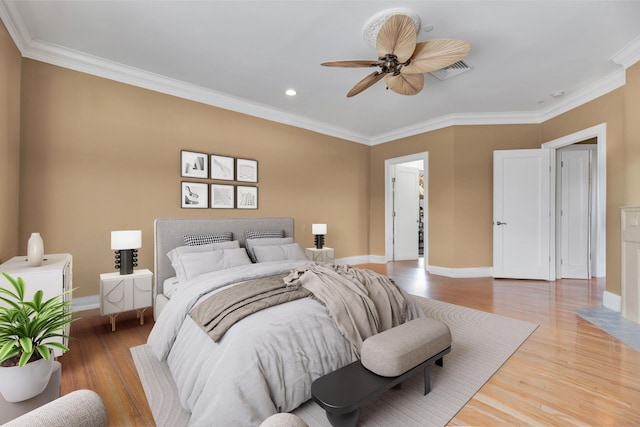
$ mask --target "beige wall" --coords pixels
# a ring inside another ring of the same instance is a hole
[[[579,107],[545,122],[541,125],[542,141],[547,142],[605,122],[607,126],[606,142],[607,146],[607,201],[606,205],[607,215],[606,262],[607,276],[606,283],[607,291],[620,295],[620,208],[625,202],[625,195],[627,183],[626,173],[627,167],[625,148],[624,126],[625,118],[624,101],[628,88],[620,88]]]
[[[2,22],[0,20],[0,200],[2,204],[0,208],[0,262],[14,256],[18,250],[19,200],[20,122],[20,108],[21,56]]]
[[[0,105],[1,196],[5,206],[0,217],[0,261],[25,252],[29,233],[41,231],[47,252],[71,252],[74,256],[74,282],[79,297],[98,293],[98,273],[114,271],[108,233],[114,229],[136,228],[143,229],[143,247],[140,253],[140,268],[153,268],[153,219],[159,217],[287,216],[296,218],[296,239],[304,246],[312,246],[311,222],[328,222],[327,245],[336,247],[336,256],[384,255],[384,160],[425,151],[429,151],[429,264],[454,268],[491,266],[492,262],[492,151],[499,149],[536,148],[545,142],[606,121],[607,125],[607,290],[620,295],[619,206],[640,204],[640,190],[630,184],[640,179],[640,97],[640,64],[627,70],[627,86],[539,125],[454,126],[370,147],[184,100],[26,59],[22,59],[4,28],[0,28],[0,94],[10,102]],[[179,150],[186,149],[259,160],[259,211],[189,210],[179,208]],[[19,210],[5,207],[19,199]]]
[[[336,257],[368,255],[369,147],[280,124],[142,89],[35,61],[25,59],[23,63],[22,120],[22,157],[20,250],[24,253],[29,233],[36,231],[42,233],[47,253],[71,252],[74,257],[74,286],[79,287],[74,296],[98,294],[98,274],[113,271],[113,253],[110,249],[110,230],[142,229],[144,247],[139,251],[140,267],[153,269],[153,220],[159,217],[293,216],[296,221],[296,240],[304,247],[312,246],[311,223],[318,222],[328,223],[327,246],[336,247]],[[180,176],[179,158],[181,149],[259,160],[259,210],[180,209]]]
[[[370,237],[372,254],[385,255],[385,239],[384,164],[385,160],[425,151],[429,153],[427,184],[428,196],[428,263],[435,266],[454,268],[487,267],[492,265],[492,213],[493,151],[501,149],[540,148],[539,130],[537,125],[485,125],[481,126],[458,126],[434,131],[375,146],[371,150],[371,222]]]

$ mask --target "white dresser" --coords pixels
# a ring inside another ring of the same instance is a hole
[[[4,272],[14,277],[21,277],[25,280],[26,286],[26,290],[25,299],[30,301],[37,290],[43,290],[43,300],[52,298],[62,293],[72,289],[72,256],[69,254],[45,254],[43,264],[37,267],[31,267],[26,264],[27,256],[19,256],[11,259],[0,265],[0,272]],[[1,278],[0,286],[4,288],[9,288],[12,286],[3,278]],[[59,349],[54,349],[53,352],[54,357],[60,356],[63,352]],[[63,296],[64,301],[71,301],[71,292]],[[65,327],[65,335],[69,334],[70,326],[68,323]],[[68,346],[68,338],[58,340]]]

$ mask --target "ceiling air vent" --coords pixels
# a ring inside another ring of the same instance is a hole
[[[451,65],[435,71],[429,73],[441,80],[445,80],[465,72],[473,70],[470,66],[461,60]]]

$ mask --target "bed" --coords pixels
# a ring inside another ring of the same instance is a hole
[[[182,406],[191,413],[190,425],[213,425],[256,426],[275,412],[289,412],[310,398],[311,383],[317,378],[352,362],[355,356],[353,332],[338,319],[345,317],[365,318],[360,313],[345,315],[332,311],[331,286],[352,287],[351,277],[364,272],[346,267],[318,265],[301,255],[272,258],[269,251],[291,246],[300,247],[296,244],[272,245],[249,251],[262,262],[245,263],[186,276],[167,255],[183,249],[186,236],[196,236],[230,232],[241,248],[254,244],[256,239],[246,240],[246,232],[268,235],[275,230],[281,230],[282,239],[294,239],[294,222],[292,218],[260,218],[256,219],[158,219],[155,223],[155,259],[154,314],[156,322],[147,342],[157,359],[166,361],[177,388]],[[237,322],[215,341],[193,313],[228,294],[243,288],[255,288],[256,284],[272,277],[274,282],[290,281],[285,289],[313,290],[313,298],[303,297],[259,310]],[[397,294],[407,295],[394,286],[393,295],[402,303],[388,304],[396,309],[382,308],[373,321],[368,319],[371,328],[381,328],[379,324],[399,323],[422,315],[421,310],[412,298],[398,299]],[[168,279],[180,277],[178,288],[169,299],[164,288]],[[368,312],[387,304],[379,300],[384,292],[376,291],[375,303],[357,309]],[[337,278],[332,282],[321,280],[310,271],[328,270]],[[300,284],[309,277],[316,278],[302,286],[288,286],[297,280]],[[216,250],[210,253],[237,253],[237,249]],[[389,281],[382,276],[380,282]],[[372,275],[363,280],[371,281]]]
[[[230,218],[188,219],[178,218],[156,219],[154,223],[154,276],[153,299],[154,317],[155,321],[169,299],[164,293],[164,282],[176,276],[170,260],[166,256],[171,250],[184,244],[183,236],[191,234],[198,235],[222,232],[232,232],[235,239],[239,241],[240,246],[245,247],[246,243],[245,231],[250,230],[282,230],[284,237],[294,237],[294,222],[293,218],[280,217],[282,218],[260,218],[256,219]]]

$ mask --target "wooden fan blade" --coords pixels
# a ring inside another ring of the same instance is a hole
[[[420,92],[424,86],[424,74],[400,74],[396,76],[389,74],[384,78],[388,88],[399,94],[406,95],[414,95]]]
[[[446,67],[459,61],[469,54],[471,47],[469,43],[461,40],[451,39],[435,39],[417,43],[414,53],[409,64],[401,68],[401,73],[407,74],[431,72]]]
[[[409,16],[398,14],[388,19],[383,25],[378,33],[376,43],[376,47],[379,57],[381,58],[388,54],[395,54],[401,63],[406,62],[412,55],[415,49],[417,39],[415,22]]]
[[[358,94],[366,89],[370,87],[384,77],[385,74],[376,71],[370,74],[366,77],[360,81],[351,89],[347,95],[347,97],[351,97]]]
[[[322,66],[337,67],[346,67],[350,68],[365,67],[371,67],[378,66],[384,62],[380,60],[343,60],[341,61],[333,61],[325,62],[321,64]]]

